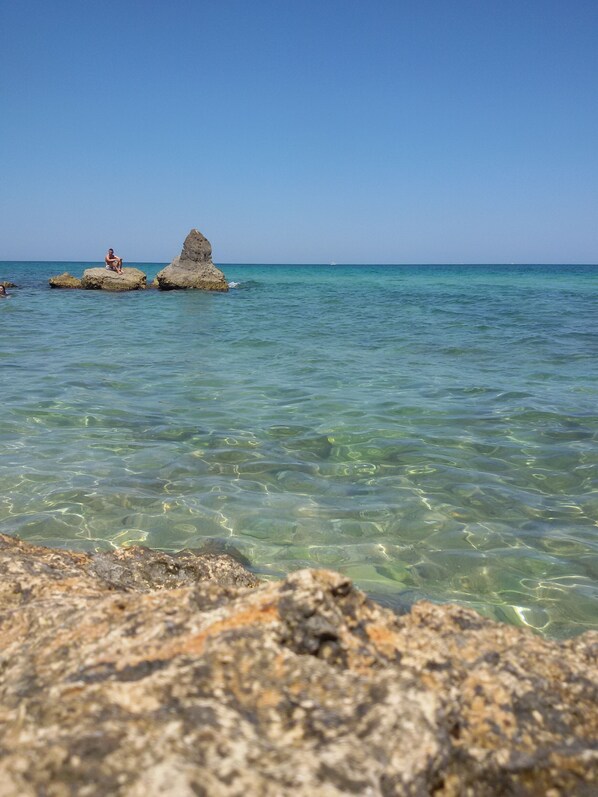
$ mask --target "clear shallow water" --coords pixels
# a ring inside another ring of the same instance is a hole
[[[0,306],[3,417],[0,426],[0,530],[32,541],[88,550],[134,543],[170,550],[212,543],[234,545],[259,573],[276,576],[302,566],[334,567],[391,605],[405,605],[420,597],[459,601],[492,616],[561,637],[598,625],[598,268],[586,266],[224,266],[226,278],[239,284],[227,294],[137,292],[122,294],[49,290],[47,278],[66,270],[79,275],[85,266],[68,263],[0,263],[0,277],[20,284]],[[159,264],[139,264],[153,278]]]

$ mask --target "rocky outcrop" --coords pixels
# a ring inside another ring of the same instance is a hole
[[[197,289],[211,291],[228,291],[228,284],[224,275],[212,262],[212,251],[210,242],[197,230],[193,228],[186,238],[180,256],[176,257],[170,264],[158,273],[156,279],[161,290],[186,289]]]
[[[508,795],[594,795],[598,786],[598,698],[597,670],[598,634],[590,633],[561,645],[482,618],[470,610],[421,602],[401,617],[375,604],[341,575],[326,571],[300,570],[279,583],[260,583],[230,556],[184,552],[176,556],[135,548],[93,555],[40,548],[0,535],[0,792],[3,797],[50,796],[192,797],[196,795],[433,795],[437,797]]]
[[[138,269],[129,267],[123,268],[123,272],[120,274],[102,267],[96,267],[84,271],[81,283],[81,288],[89,290],[125,291],[145,289],[147,280],[146,275]]]
[[[18,286],[12,282],[7,280],[2,280],[1,282],[0,280],[0,285],[7,289],[10,288],[17,288]]]
[[[78,278],[71,275],[67,272],[64,272],[63,274],[49,278],[49,284],[51,288],[60,289],[77,289],[81,288],[81,280]]]

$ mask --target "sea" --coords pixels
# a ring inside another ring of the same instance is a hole
[[[233,552],[261,577],[274,579],[303,567],[334,568],[386,605],[403,612],[419,599],[463,604],[491,617],[559,639],[598,627],[598,265],[221,265],[231,287],[228,293],[142,291],[125,293],[49,289],[48,278],[66,271],[78,276],[93,263],[1,262],[0,278],[17,284],[1,302],[0,531],[39,544],[90,552],[140,544],[173,553],[184,548]],[[152,279],[163,264],[134,264]]]

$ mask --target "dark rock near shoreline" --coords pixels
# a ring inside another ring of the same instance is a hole
[[[144,289],[146,286],[147,277],[143,272],[138,269],[129,267],[123,269],[122,274],[109,270],[104,267],[95,267],[97,268],[86,269],[81,280],[81,288],[89,290],[104,290],[116,292]]]
[[[212,250],[210,242],[197,230],[193,228],[186,238],[180,256],[176,257],[170,264],[158,273],[156,279],[161,290],[188,289],[197,289],[211,291],[228,291],[228,284],[223,273],[212,263]]]
[[[598,634],[591,632],[565,643],[548,642],[525,631],[485,620],[470,610],[421,602],[401,618],[372,602],[341,575],[326,571],[298,571],[279,583],[260,583],[230,556],[187,552],[174,556],[135,547],[96,555],[40,548],[0,535],[0,792],[3,797],[127,795],[133,797],[192,797],[196,795],[432,795],[439,797],[506,795],[594,795],[597,789],[598,755]]]
[[[67,272],[62,273],[64,274],[49,278],[49,283],[50,287],[56,289],[77,289],[81,288],[81,280],[71,275]]]

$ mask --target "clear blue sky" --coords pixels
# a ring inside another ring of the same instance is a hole
[[[356,263],[501,262],[598,262],[598,0],[154,0],[0,0],[0,259],[100,260],[110,245],[128,261],[167,261],[177,254],[190,227],[197,227],[212,241],[215,262],[352,262]]]

